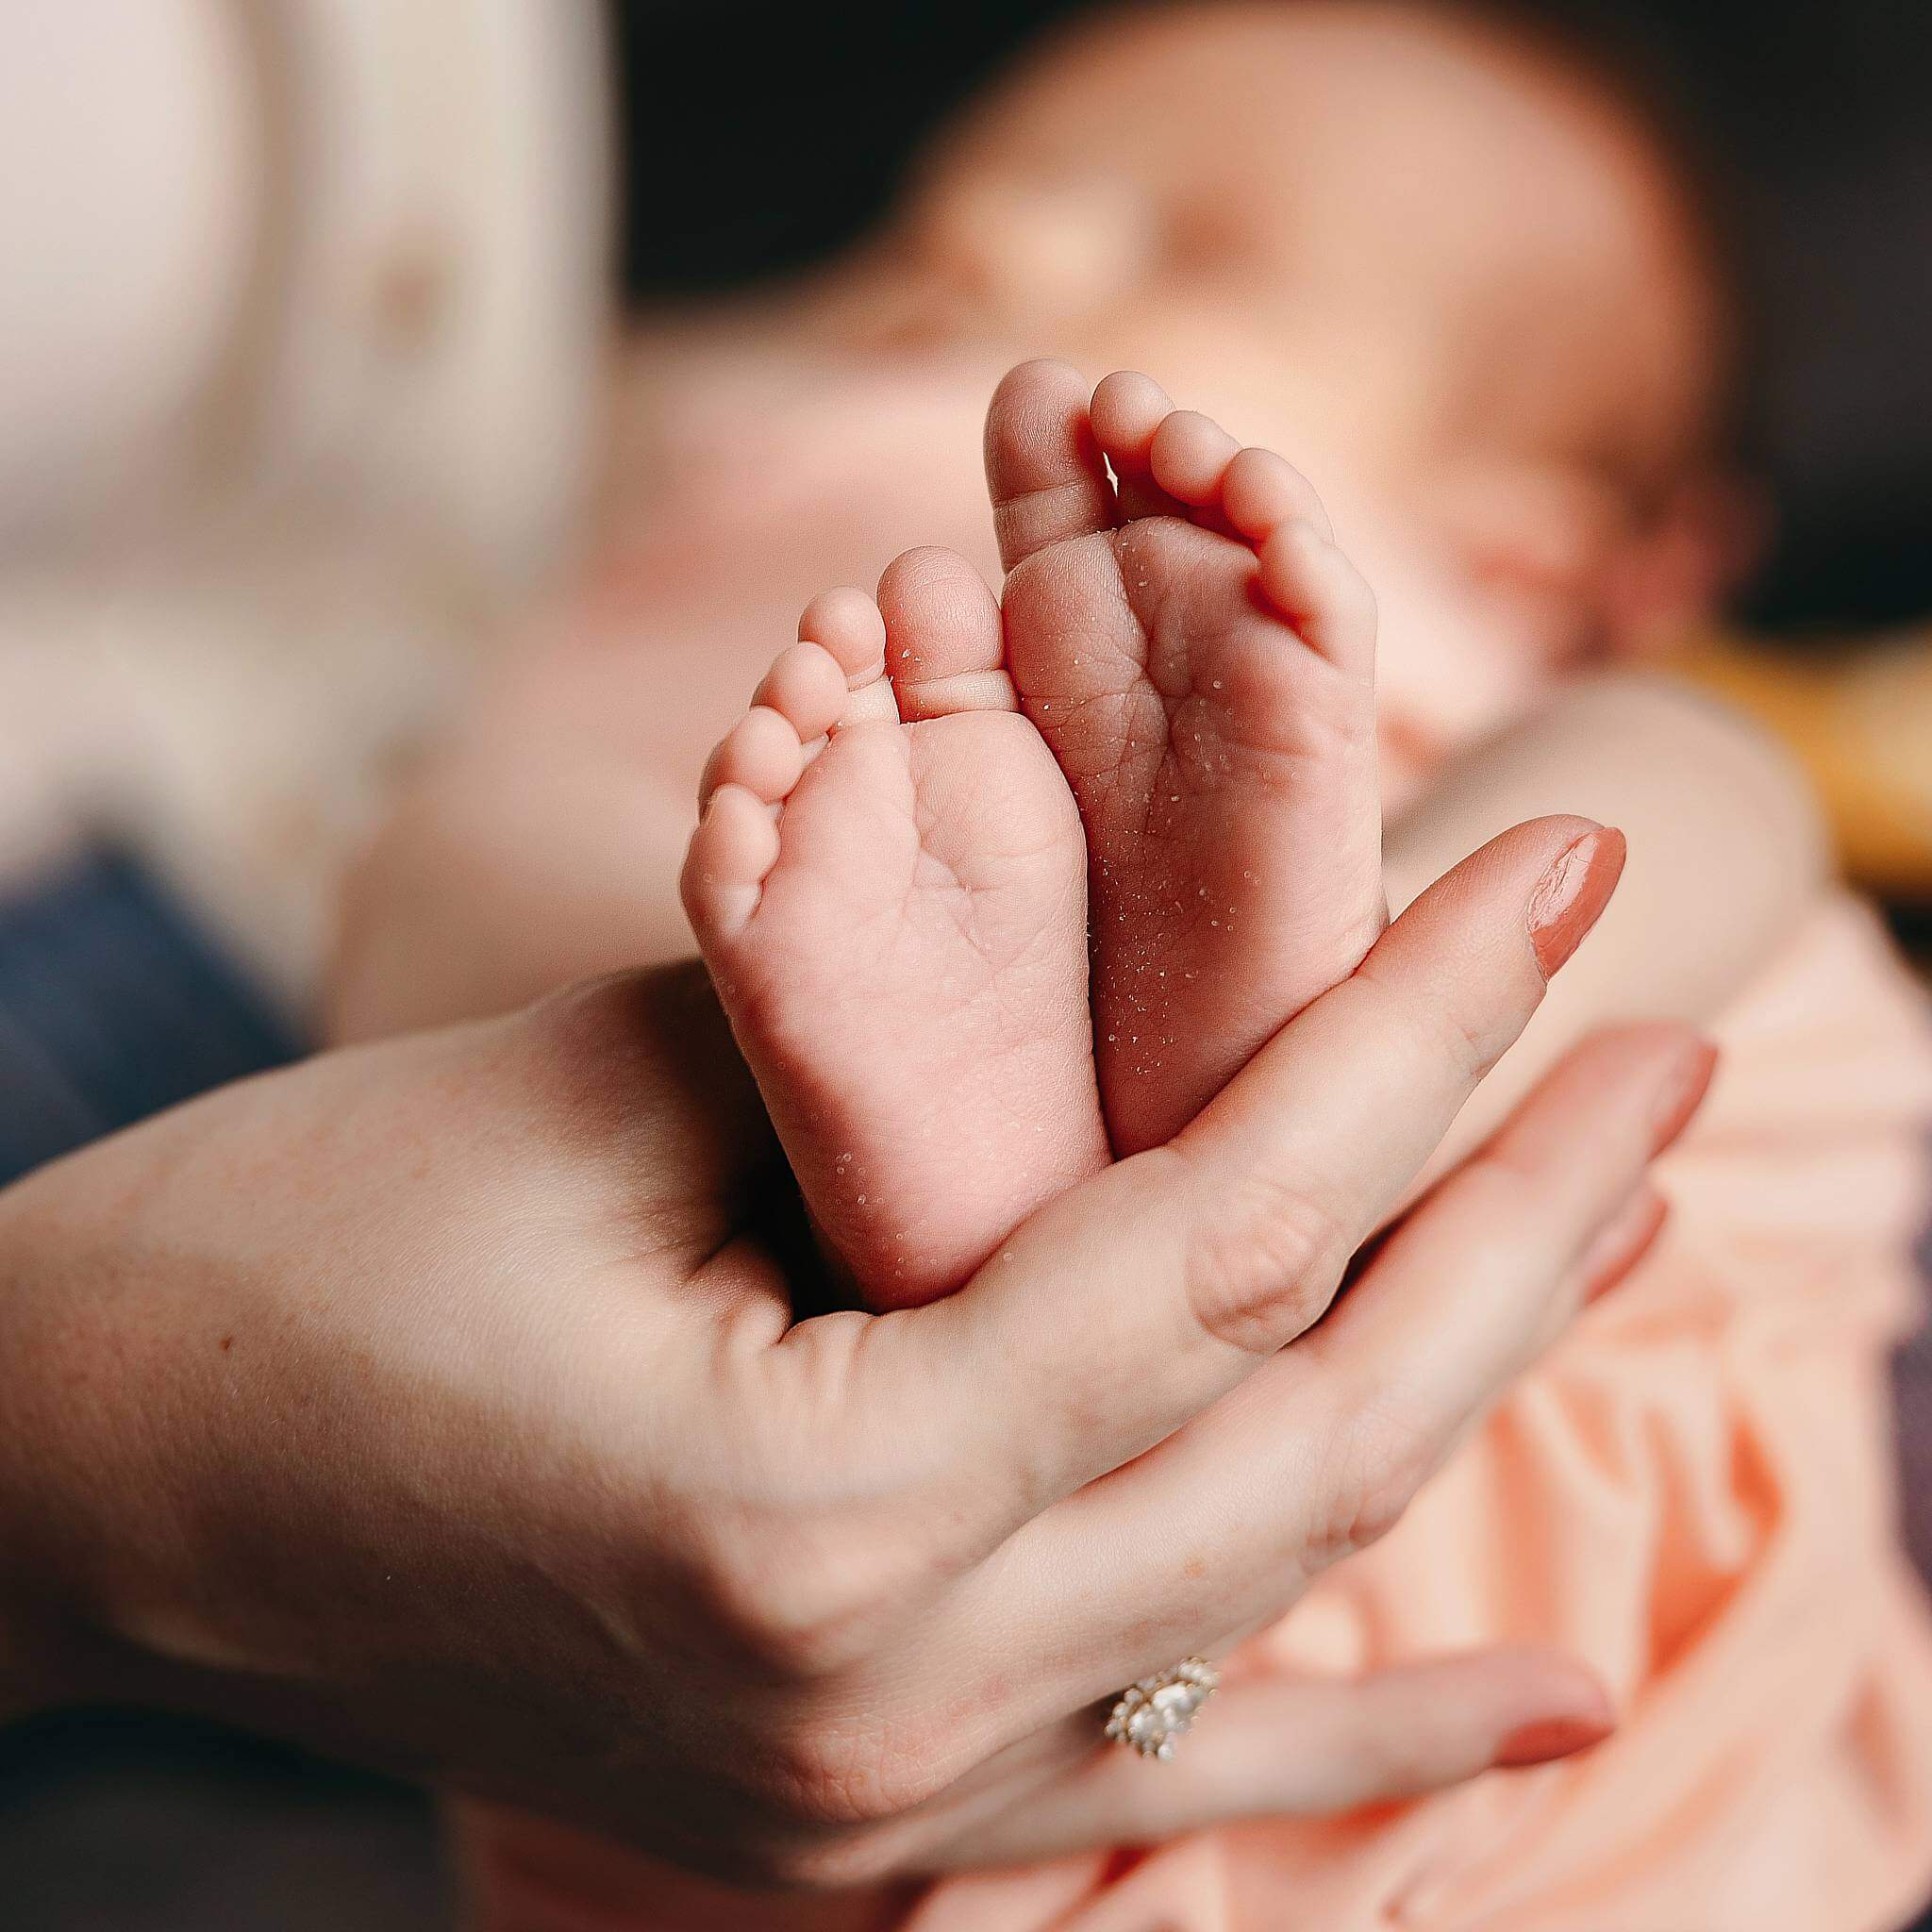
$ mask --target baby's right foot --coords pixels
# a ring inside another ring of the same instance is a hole
[[[882,578],[877,603],[852,590],[816,599],[743,719],[714,753],[704,780],[704,814],[684,871],[684,900],[714,982],[821,1232],[874,1309],[922,1303],[959,1286],[1028,1212],[1107,1162],[1092,1058],[1081,826],[1066,785],[1040,734],[1021,716],[1003,662],[999,613],[978,573],[956,555],[929,549],[903,556]]]
[[[1089,849],[1096,1060],[1112,1147],[1122,1156],[1172,1139],[1288,1018],[1355,969],[1386,923],[1375,764],[1374,597],[1328,534],[1326,518],[1309,484],[1272,452],[1241,448],[1208,419],[1176,409],[1146,376],[1110,375],[1091,397],[1071,367],[1033,362],[1011,373],[995,394],[987,426],[989,477],[1008,575],[1004,601],[1008,663],[1024,709],[1052,747],[1078,802]]]

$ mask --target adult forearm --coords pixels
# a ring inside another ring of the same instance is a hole
[[[1595,1027],[1660,1020],[1701,1025],[1714,1019],[1787,940],[1815,899],[1827,870],[1822,825],[1801,775],[1752,725],[1704,697],[1652,676],[1596,676],[1571,689],[1529,719],[1457,758],[1387,831],[1387,870],[1392,904],[1398,911],[1446,868],[1506,826],[1547,809],[1578,810],[1624,831],[1629,852],[1615,901],[1508,1056],[1473,1099],[1427,1171],[1439,1175],[1480,1142],[1562,1055]]]

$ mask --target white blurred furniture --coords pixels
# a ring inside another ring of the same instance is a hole
[[[608,159],[601,10],[589,0],[8,0],[0,12],[0,874],[82,826],[140,841],[297,998],[319,949],[332,870],[365,817],[380,761],[438,700],[484,630],[568,556],[594,472],[608,316]]]

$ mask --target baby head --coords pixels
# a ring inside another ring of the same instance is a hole
[[[1141,366],[1302,462],[1357,525],[1386,532],[1395,578],[1418,570],[1469,604],[1491,679],[1539,678],[1552,667],[1683,631],[1716,593],[1725,558],[1721,475],[1737,319],[1694,177],[1641,89],[1560,37],[1501,13],[1396,0],[1216,0],[1216,4],[1101,15],[1058,41],[980,101],[929,156],[876,261],[893,286],[890,326],[899,338],[981,339],[1062,354],[1089,367]]]

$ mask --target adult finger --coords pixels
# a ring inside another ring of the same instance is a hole
[[[927,1460],[954,1492],[935,1499],[934,1521],[994,1543],[1053,1501],[1148,1450],[1250,1374],[1324,1310],[1351,1255],[1388,1214],[1479,1080],[1526,1024],[1552,973],[1603,909],[1621,864],[1621,840],[1586,821],[1555,818],[1514,828],[1454,870],[1391,927],[1356,974],[1288,1024],[1174,1143],[1118,1164],[1032,1217],[958,1295],[872,1324],[865,1342],[866,1398],[880,1413],[918,1417],[921,1436],[947,1451]],[[809,1355],[797,1330],[787,1345]]]
[[[1008,1718],[1015,1726],[1128,1681],[1237,1627],[1254,1627],[1282,1613],[1321,1569],[1385,1530],[1472,1421],[1563,1326],[1592,1282],[1632,1257],[1631,1206],[1647,1201],[1646,1165],[1685,1122],[1709,1076],[1711,1052],[1690,1029],[1661,1024],[1593,1038],[1550,1074],[1492,1141],[1410,1213],[1326,1322],[1199,1419],[1127,1468],[1067,1499],[1010,1538],[997,1565],[969,1578],[945,1616],[997,1631],[1006,1653],[1028,1657],[1040,1690]]]
[[[1567,1325],[1607,1266],[1620,1265],[1632,1241],[1660,1223],[1657,1198],[1642,1178],[1650,1162],[1677,1138],[1703,1101],[1716,1066],[1716,1049],[1689,1026],[1657,1023],[1607,1031],[1584,1041],[1547,1076],[1526,1104],[1393,1235],[1381,1257],[1293,1365],[1303,1382],[1324,1380],[1333,1408],[1362,1405],[1398,1410],[1434,1440],[1446,1441],[1490,1406]],[[1440,1279],[1435,1266],[1438,1247],[1488,1256],[1489,1291],[1475,1288],[1480,1262]],[[1522,1230],[1554,1265],[1507,1265]],[[1586,1116],[1595,1123],[1588,1141],[1562,1124]]]
[[[1357,1679],[1258,1681],[1230,1686],[1208,1702],[1169,1762],[1150,1762],[1118,1747],[1098,1751],[1023,1804],[977,1825],[947,1848],[944,1864],[1027,1863],[1093,1847],[1158,1841],[1186,1832],[1259,1818],[1317,1816],[1435,1790],[1491,1770],[1551,1761],[1599,1741],[1612,1731],[1615,1720],[1601,1684],[1584,1665],[1557,1652],[1504,1648],[1394,1668]]]

